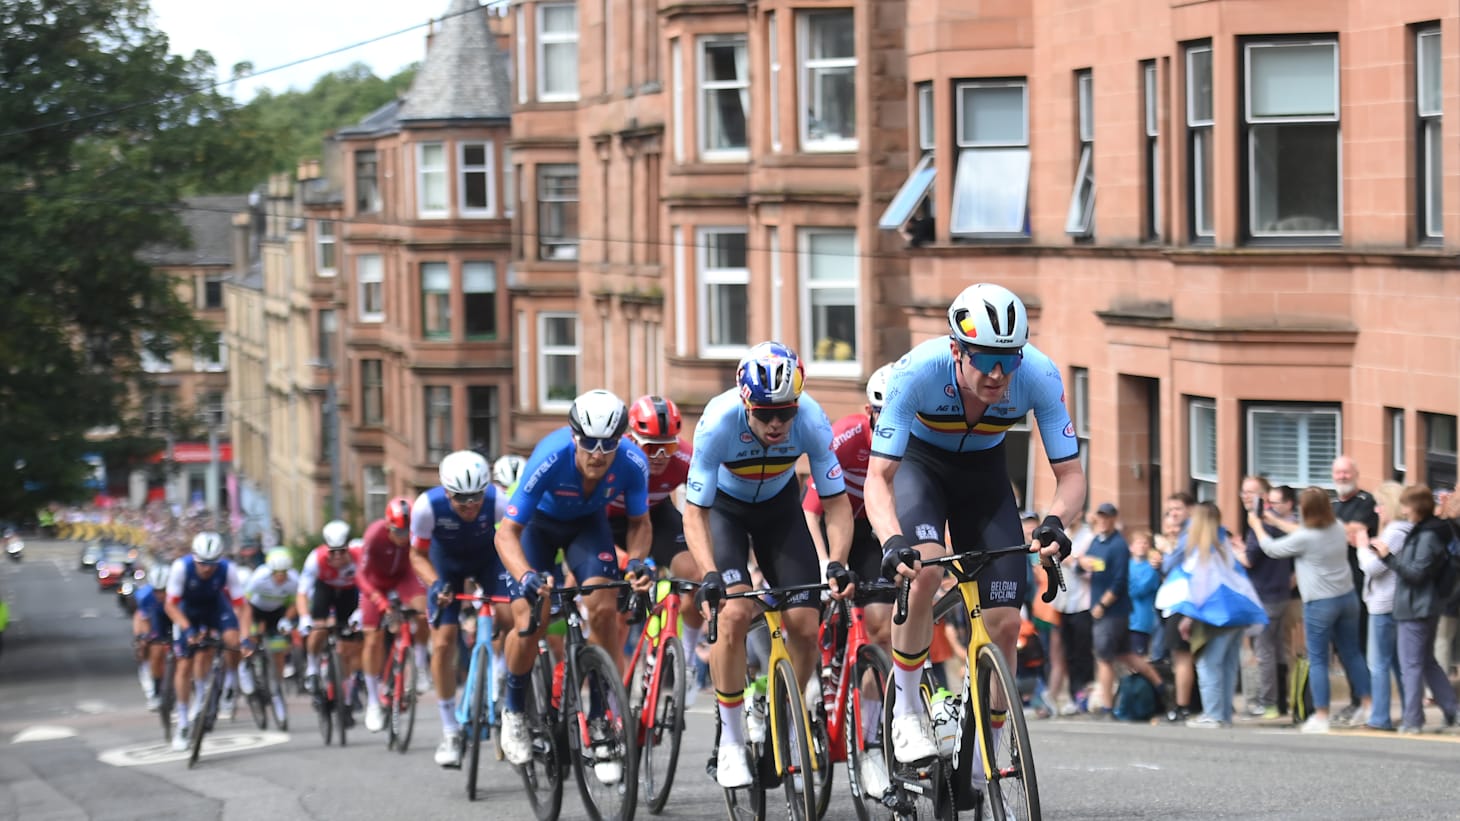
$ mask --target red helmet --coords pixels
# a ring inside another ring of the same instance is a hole
[[[683,422],[680,412],[673,401],[657,395],[644,395],[634,402],[629,411],[629,431],[636,440],[645,441],[666,441],[676,439],[680,434]]]
[[[410,523],[412,504],[410,500],[404,497],[397,497],[390,500],[386,505],[385,518],[388,525],[396,529],[407,529]]]

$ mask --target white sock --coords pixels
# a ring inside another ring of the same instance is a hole
[[[156,696],[157,692],[154,680],[151,674],[151,667],[150,662],[145,661],[139,664],[138,671],[138,679],[144,693],[147,698],[152,698]]]
[[[248,694],[253,694],[255,687],[255,683],[250,668],[245,664],[241,664],[237,676],[239,685],[243,693]]]
[[[977,735],[974,764],[972,768],[972,782],[976,785],[986,784],[986,778],[982,768],[982,735],[980,731]],[[993,744],[996,752],[999,748],[1004,730],[1003,722],[999,722],[992,730]]]
[[[347,704],[353,703],[355,684],[355,677],[351,675],[344,679],[343,687],[344,691],[344,697]]]
[[[365,682],[368,698],[367,705],[380,705],[380,685],[381,683],[379,675],[366,675]]]
[[[193,683],[194,695],[194,703],[201,703],[206,696],[205,686],[203,682],[195,680]]]
[[[444,736],[459,735],[460,727],[455,714],[455,698],[439,700],[438,705]]]
[[[413,650],[415,654],[416,662],[418,669],[429,673],[429,661],[428,648],[426,644],[422,643],[413,645]]]
[[[717,692],[717,701],[721,722],[721,736],[720,743],[724,745],[745,745],[745,705],[743,692],[741,700],[728,704],[719,699]]]
[[[234,669],[230,669],[225,672],[225,690],[232,692],[236,692],[239,688],[238,671]]]
[[[175,709],[175,719],[177,726],[181,729],[186,729],[189,725],[190,711],[190,705],[179,700]]]
[[[319,673],[319,656],[316,654],[307,654],[306,671],[306,676],[317,676]]]
[[[872,699],[863,697],[861,701],[862,731],[864,741],[871,741],[879,737],[882,718],[882,703],[880,699]]]
[[[920,714],[922,710],[922,702],[919,690],[922,674],[922,663],[926,658],[928,652],[923,650],[914,666],[910,669],[904,668],[895,654],[892,670],[892,675],[896,689],[896,699],[892,709],[894,717]]]
[[[683,647],[687,652],[692,654],[699,643],[702,632],[702,628],[696,628],[685,625],[681,632],[681,639]]]

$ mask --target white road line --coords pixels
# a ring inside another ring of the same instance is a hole
[[[47,725],[37,725],[26,728],[11,738],[11,744],[56,740],[74,737],[77,735],[77,731],[70,727]]]

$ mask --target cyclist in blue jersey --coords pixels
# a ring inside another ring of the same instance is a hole
[[[875,430],[865,492],[867,514],[883,543],[882,573],[888,578],[913,579],[906,623],[893,626],[892,639],[896,694],[891,740],[897,762],[912,763],[938,754],[927,729],[917,687],[932,638],[931,603],[943,575],[940,567],[921,569],[918,558],[946,555],[945,527],[955,550],[1007,547],[1023,541],[1021,521],[1006,468],[1003,434],[1033,410],[1057,484],[1053,504],[1033,537],[1045,559],[1071,547],[1062,522],[1079,515],[1085,500],[1086,484],[1057,366],[1029,342],[1027,309],[1014,293],[998,285],[982,283],[967,287],[948,308],[951,339],[934,339],[920,344],[894,364],[882,413]],[[997,560],[979,579],[985,625],[1007,659],[1014,660],[1027,572],[1026,557],[1012,553]]]
[[[758,566],[773,587],[813,584],[820,580],[820,563],[802,509],[794,465],[806,453],[824,506],[830,560],[824,573],[838,596],[851,595],[854,579],[846,567],[854,525],[842,469],[832,448],[832,426],[817,400],[802,392],[804,370],[795,352],[778,342],[763,342],[752,348],[737,366],[737,386],[709,400],[695,430],[683,520],[687,546],[701,568],[713,568],[703,576],[702,593],[707,606],[717,604],[725,593],[750,588],[749,555],[753,543]],[[727,789],[751,784],[743,708],[746,673],[746,639],[756,608],[746,599],[724,601],[710,663],[722,725],[717,757],[716,781]],[[817,665],[819,598],[808,592],[793,595],[783,616],[793,665],[802,689]]]
[[[133,616],[133,628],[139,665],[139,681],[145,694],[148,711],[155,711],[160,707],[161,679],[165,669],[165,655],[171,643],[172,625],[164,606],[164,601],[169,564],[158,563],[151,568],[146,583],[134,589],[133,596],[136,607]]]
[[[180,663],[176,664],[175,685],[177,700],[173,750],[186,750],[193,703],[201,705],[208,671],[212,663],[212,650],[194,653],[194,647],[205,629],[220,634],[230,666],[231,679],[235,681],[240,635],[248,636],[251,626],[251,613],[244,605],[244,587],[237,569],[223,557],[224,545],[219,533],[201,532],[194,538],[191,555],[175,560],[168,574],[165,609],[173,624],[174,648]]]
[[[630,557],[624,572],[641,592],[648,592],[653,580],[644,563],[651,550],[652,528],[648,514],[648,459],[638,445],[623,437],[628,425],[628,410],[621,399],[607,390],[591,390],[575,399],[569,411],[569,425],[552,432],[539,443],[527,461],[496,537],[497,549],[506,572],[516,624],[525,625],[552,585],[553,560],[560,548],[573,575],[581,584],[598,584],[621,576],[606,507],[622,494],[629,521],[625,549]],[[532,756],[524,715],[526,686],[548,620],[544,618],[536,634],[524,637],[511,630],[506,643],[508,674],[501,741],[505,759],[518,766]],[[585,597],[591,641],[606,650],[621,670],[624,665],[615,590],[599,590]],[[594,765],[600,780],[611,784],[621,777],[621,762],[601,760]],[[590,738],[599,739],[601,716],[589,716]]]
[[[456,717],[458,637],[461,603],[453,597],[464,590],[466,579],[473,578],[486,595],[506,595],[500,581],[502,570],[493,543],[494,529],[504,507],[502,498],[491,482],[491,471],[486,459],[474,451],[464,450],[448,454],[439,465],[440,485],[419,495],[411,510],[412,567],[428,589],[427,600],[431,634],[431,670],[437,694],[443,737],[434,755],[437,765],[450,768],[460,767],[462,748],[461,729]],[[508,624],[506,607],[495,608],[497,623]]]

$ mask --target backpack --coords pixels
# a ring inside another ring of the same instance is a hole
[[[1292,720],[1296,724],[1302,724],[1310,717],[1314,709],[1314,703],[1309,680],[1310,666],[1308,659],[1301,656],[1296,658],[1291,671],[1288,696]]]
[[[1149,681],[1139,674],[1131,672],[1120,679],[1113,712],[1116,719],[1124,721],[1147,721],[1158,712],[1156,691]]]

